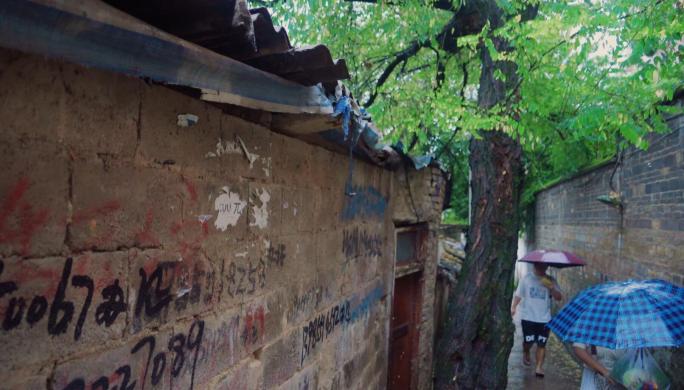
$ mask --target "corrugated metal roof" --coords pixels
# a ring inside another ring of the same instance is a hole
[[[334,61],[327,47],[321,45],[304,48],[292,48],[285,29],[274,25],[270,14],[266,8],[249,9],[246,0],[118,0],[104,0],[109,4],[160,29],[186,40],[221,54],[246,63],[254,67],[304,85],[310,86],[322,82],[332,82],[349,78],[349,73],[344,60]]]

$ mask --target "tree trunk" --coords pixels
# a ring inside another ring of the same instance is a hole
[[[466,249],[466,258],[457,287],[449,297],[445,330],[438,344],[435,362],[436,389],[504,389],[507,382],[507,362],[513,342],[514,327],[510,313],[510,308],[513,290],[513,273],[516,259],[519,224],[519,202],[523,175],[520,144],[499,130],[483,131],[481,139],[473,139],[470,146],[471,188],[471,218]],[[478,97],[480,107],[487,109],[507,99],[507,94],[517,82],[515,64],[508,62],[494,62],[483,44],[481,48],[482,68]],[[494,37],[492,41],[499,52],[509,50],[509,44],[502,38]],[[494,72],[498,68],[506,77],[505,82],[494,78]],[[489,14],[490,20],[496,20],[497,15]]]

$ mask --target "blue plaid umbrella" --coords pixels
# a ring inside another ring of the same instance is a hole
[[[594,286],[582,291],[557,314],[547,326],[564,342],[578,342],[615,349],[630,349],[634,348],[679,346],[684,344],[684,289],[661,280],[610,282]]]

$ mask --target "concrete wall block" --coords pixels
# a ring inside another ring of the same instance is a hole
[[[249,354],[253,353],[282,335],[283,329],[283,322],[285,307],[285,298],[282,290],[275,289],[265,295],[253,298],[243,305],[240,322],[240,327],[241,331],[240,338],[243,348],[243,354]]]
[[[305,205],[303,202],[303,196],[304,190],[296,187],[282,187],[281,196],[282,196],[281,209],[282,234],[290,234],[299,231],[303,224],[302,220],[306,215],[306,209],[314,205]]]
[[[261,361],[251,358],[247,358],[241,362],[226,375],[221,378],[214,386],[211,386],[212,389],[219,390],[250,389],[259,389],[263,388],[263,370]]]
[[[302,362],[301,348],[302,342],[302,332],[299,328],[285,334],[275,342],[265,347],[261,354],[261,359],[264,369],[263,373],[264,381],[264,387],[268,389],[275,388],[283,383],[292,376],[299,368]]]
[[[225,310],[209,315],[200,318],[203,324],[202,329],[198,321],[193,330],[191,344],[197,352],[196,363],[193,353],[192,360],[188,359],[188,363],[179,375],[185,377],[192,373],[190,361],[194,366],[196,388],[201,388],[202,384],[208,384],[216,377],[230,370],[240,362],[245,354],[241,339],[241,308],[230,310]],[[200,328],[202,331],[202,336],[199,343],[199,348],[195,347]]]
[[[314,188],[299,188],[299,192],[301,196],[301,206],[297,212],[299,215],[297,222],[297,231],[304,233],[308,233],[313,232],[316,228],[315,221],[317,201],[316,199],[319,190]],[[290,226],[286,211],[283,216],[284,225]],[[284,196],[286,191],[284,188],[283,192]]]
[[[0,133],[0,164],[5,168],[0,180],[0,196],[3,207],[0,213],[0,255],[6,256],[13,255],[32,257],[55,255],[61,254],[66,235],[66,226],[68,206],[69,184],[68,162],[65,155],[57,145],[44,142],[28,141],[22,143],[14,141],[4,131]]]
[[[21,140],[28,141],[48,142],[56,145],[62,143],[64,132],[62,121],[65,105],[65,88],[60,71],[63,65],[55,61],[48,61],[40,57],[2,48],[0,52],[0,67],[4,70],[0,76],[0,114],[3,119],[0,133],[3,139],[17,141]]]
[[[317,263],[316,272],[318,275],[318,281],[321,286],[325,286],[329,295],[324,296],[322,302],[324,307],[337,301],[340,297],[343,280],[341,272],[344,263],[344,259],[342,249],[342,231],[338,230],[330,230],[332,231],[321,232],[316,235],[316,253]]]
[[[207,151],[207,158],[216,160],[220,164],[222,173],[235,177],[242,177],[267,181],[273,181],[274,163],[283,163],[276,152],[274,160],[274,136],[265,128],[231,115],[223,114],[221,118],[221,133],[213,150]]]
[[[174,359],[173,352],[168,347],[174,335],[171,331],[167,329],[133,338],[125,344],[117,347],[103,349],[70,361],[62,362],[57,365],[53,379],[53,388],[57,389],[98,388],[113,388],[144,387],[148,389],[170,389],[172,381],[178,373],[174,368]]]
[[[181,246],[183,242],[182,236],[187,233],[182,225],[182,216],[183,204],[190,201],[191,195],[182,181],[177,175],[164,169],[144,168],[125,163],[91,161],[77,164],[73,167],[72,193],[72,214],[69,229],[69,245],[74,250],[113,250],[123,247],[136,247]]]
[[[29,363],[37,363],[60,358],[101,344],[103,340],[116,340],[121,338],[126,322],[125,296],[128,285],[126,270],[126,252],[112,253],[88,253],[72,258],[47,258],[36,260],[25,260],[14,257],[0,261],[1,281],[11,291],[2,297],[0,309],[3,319],[3,326],[0,332],[0,341],[9,353],[0,355],[0,372],[8,373]],[[27,343],[27,339],[40,343],[40,348],[35,348],[35,344]]]
[[[218,160],[211,157],[210,153],[217,152],[217,143],[221,138],[220,123],[222,114],[219,109],[199,100],[190,97],[162,86],[143,86],[140,125],[140,139],[137,157],[148,162],[159,164],[179,165],[201,175],[204,170],[218,174],[222,173],[222,166]],[[184,124],[179,115],[194,114],[199,120],[195,123]]]
[[[331,184],[331,176],[337,175],[342,172],[342,166],[335,166],[332,162],[334,153],[326,149],[318,147],[311,148],[311,154],[310,158],[311,162],[311,168],[309,173],[310,179],[307,185],[318,187],[323,187]]]
[[[276,182],[281,183],[287,183],[291,185],[302,186],[311,184],[310,180],[312,160],[311,156],[314,146],[308,144],[302,141],[289,137],[281,136],[278,143],[277,162],[273,167]]]
[[[220,307],[225,308],[233,307],[243,303],[245,299],[254,296],[263,294],[267,286],[267,271],[263,243],[255,240],[243,240],[226,247],[217,249],[217,256],[221,256],[224,262],[221,278],[222,287],[220,301]]]
[[[129,261],[129,279],[131,283],[128,300],[130,322],[128,332],[136,333],[147,327],[160,325],[203,313],[211,309],[217,304],[221,286],[220,283],[221,263],[212,262],[200,252],[192,256],[182,257],[179,253],[160,250],[148,250],[146,251],[132,251]]]
[[[318,389],[318,368],[316,364],[308,366],[300,371],[291,378],[277,388],[279,390],[297,390],[314,389]]]
[[[317,262],[315,245],[317,244],[312,240],[302,240],[302,236],[298,234],[290,234],[271,239],[265,247],[265,261],[267,269],[268,286],[272,289],[283,288],[287,290],[294,289],[301,284],[306,281],[316,280]]]
[[[65,65],[59,71],[65,87],[63,123],[64,135],[63,140],[76,155],[94,158],[97,154],[101,154],[132,158],[135,154],[136,149],[142,89],[144,84],[138,79],[94,69],[87,69],[74,65]],[[106,129],[106,131],[96,131],[99,129]]]

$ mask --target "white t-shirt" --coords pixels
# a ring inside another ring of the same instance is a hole
[[[540,323],[548,323],[551,319],[551,295],[549,289],[542,284],[540,278],[532,272],[528,274],[520,281],[514,296],[520,297],[521,315],[522,320],[530,321]],[[561,291],[555,279],[547,275],[553,282],[556,290]]]

